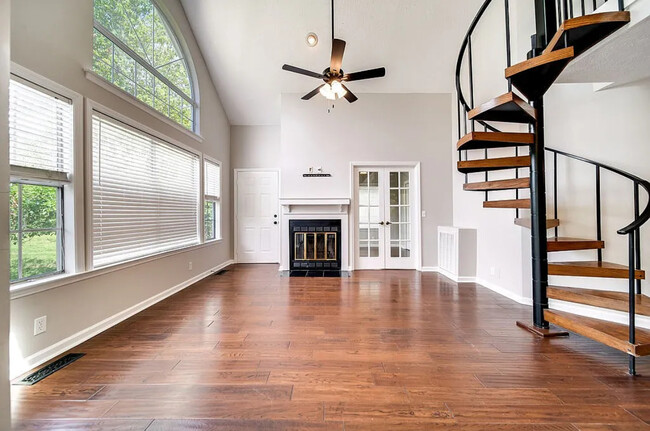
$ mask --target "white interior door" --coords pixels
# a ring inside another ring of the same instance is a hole
[[[236,180],[237,200],[236,210],[237,228],[236,259],[238,263],[279,263],[279,234],[280,230],[279,217],[279,184],[278,171],[236,171],[235,182]]]
[[[355,170],[355,191],[356,195],[355,216],[356,223],[355,248],[356,269],[415,269],[413,230],[413,212],[414,194],[412,188],[413,168],[385,168],[359,168]]]

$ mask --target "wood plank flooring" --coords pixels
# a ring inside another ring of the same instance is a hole
[[[181,431],[338,431],[387,430],[620,431],[650,429],[650,359],[638,360],[641,377],[626,376],[626,355],[576,335],[566,338],[540,339],[515,326],[515,320],[529,320],[532,310],[474,284],[456,284],[436,274],[407,271],[358,271],[350,278],[280,278],[275,265],[238,265],[222,275],[213,276],[156,305],[74,349],[88,355],[32,387],[12,386],[14,430]]]

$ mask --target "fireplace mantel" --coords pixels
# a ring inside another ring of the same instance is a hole
[[[281,223],[281,254],[280,271],[285,271],[289,270],[289,220],[316,220],[320,219],[324,220],[333,219],[341,220],[341,268],[345,271],[349,270],[349,255],[348,230],[349,216],[351,201],[349,198],[281,198],[280,203],[282,210],[281,214],[282,218]]]
[[[349,207],[351,202],[350,198],[280,198],[280,205],[285,208],[285,213],[293,213],[297,207],[339,207],[338,213],[347,213]]]

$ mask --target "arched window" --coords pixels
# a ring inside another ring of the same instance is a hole
[[[93,71],[103,78],[188,129],[194,131],[195,123],[196,100],[188,65],[189,58],[185,56],[177,38],[163,14],[152,0],[94,0],[94,10]]]

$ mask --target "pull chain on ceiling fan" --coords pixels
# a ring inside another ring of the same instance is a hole
[[[281,69],[318,79],[322,79],[325,83],[321,85],[301,98],[304,100],[309,100],[319,93],[320,93],[329,100],[336,100],[344,97],[350,104],[359,99],[342,83],[384,77],[386,72],[384,67],[347,74],[345,74],[341,68],[346,45],[345,41],[340,39],[336,39],[334,35],[334,0],[331,0],[332,36],[332,48],[330,66],[321,73],[312,72],[308,70],[285,64]]]

